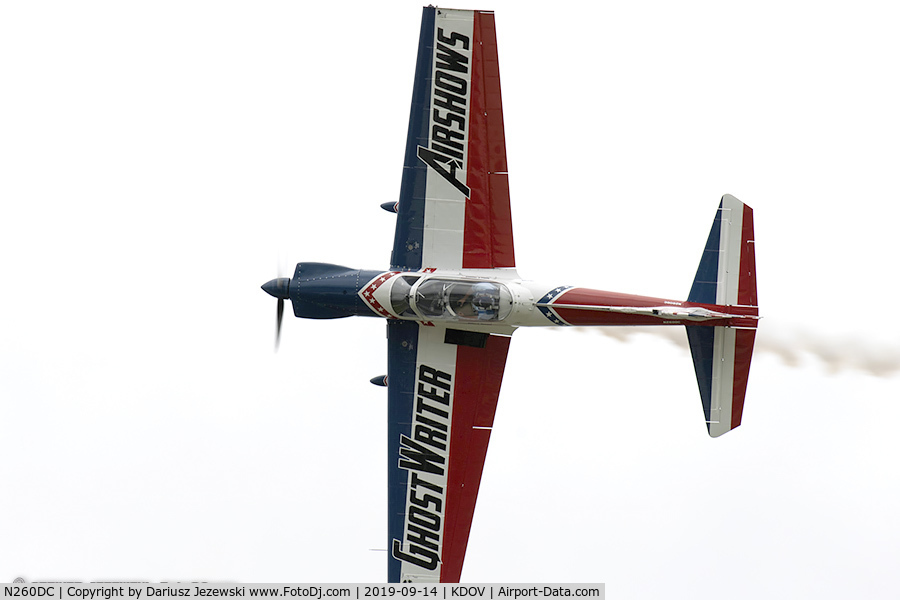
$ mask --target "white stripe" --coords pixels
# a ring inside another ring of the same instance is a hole
[[[466,199],[464,194],[434,170],[428,169],[426,178],[424,226],[422,256],[423,266],[450,269],[462,269]],[[471,108],[471,82],[474,18],[474,11],[440,9],[436,12],[432,82],[436,81],[438,39],[438,30],[442,29],[445,40],[455,33],[468,37],[469,49],[463,49],[461,42],[454,45],[453,49],[469,57],[467,74],[452,73],[466,81],[467,96],[464,139],[460,140],[464,145],[462,169],[457,169],[456,176],[459,181],[466,182]],[[435,127],[434,82],[431,91],[431,111],[428,134],[429,144]],[[446,110],[438,108],[439,114],[446,118]]]
[[[456,380],[457,345],[444,343],[445,328],[440,327],[431,327],[419,325],[416,374],[417,382],[422,364],[451,375],[451,394],[448,408],[446,449],[444,452],[434,449],[436,453],[444,458],[444,470],[443,475],[428,473],[417,473],[417,477],[441,488],[444,492],[438,493],[421,485],[415,492],[418,498],[423,498],[427,494],[439,498],[441,502],[441,511],[434,510],[433,504],[429,508],[430,513],[438,513],[441,519],[440,528],[440,541],[437,553],[441,557],[446,531],[446,495],[449,466],[449,446],[451,429],[453,401],[453,390]],[[433,571],[405,561],[401,561],[401,581],[424,582],[440,582],[441,564]],[[407,488],[403,534],[403,552],[410,552],[407,536],[409,532],[411,501],[411,490]],[[417,402],[414,401],[411,422],[415,424]],[[423,411],[424,416],[437,420],[434,414]],[[410,435],[415,439],[415,425]]]
[[[742,240],[743,203],[730,195],[725,195],[722,200],[722,206],[719,253],[716,303],[720,305],[733,305],[737,304],[740,275],[740,263]]]
[[[732,328],[716,326],[714,330],[713,361],[710,420],[709,432],[712,437],[716,437],[730,431],[731,427],[734,374],[736,331]]]

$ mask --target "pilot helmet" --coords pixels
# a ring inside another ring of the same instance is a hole
[[[487,311],[495,308],[493,295],[486,291],[480,291],[475,294],[472,302],[475,307],[479,310]]]

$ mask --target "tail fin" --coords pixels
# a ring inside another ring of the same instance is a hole
[[[755,320],[751,325],[744,327],[708,326],[690,325],[686,328],[704,411],[710,436],[717,437],[740,425],[755,336]],[[729,194],[722,199],[688,298],[689,302],[727,306],[757,307],[756,276],[752,209]]]
[[[756,275],[752,209],[731,195],[725,195],[722,199],[716,216],[688,298],[689,302],[724,305],[757,306]]]

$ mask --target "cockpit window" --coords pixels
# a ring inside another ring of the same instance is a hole
[[[415,307],[423,317],[437,319],[453,319],[484,321],[501,320],[511,312],[512,303],[511,295],[505,286],[494,282],[480,281],[461,281],[434,279],[422,283],[416,290]]]
[[[412,286],[418,280],[418,276],[402,276],[397,278],[392,284],[390,295],[392,308],[395,313],[401,316],[416,316],[410,307],[409,302],[410,291]]]

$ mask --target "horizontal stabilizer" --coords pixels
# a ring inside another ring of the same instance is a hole
[[[757,306],[756,274],[752,209],[733,196],[725,194],[722,198],[688,298],[688,302],[723,305]]]
[[[750,312],[740,326],[708,326],[689,324],[686,328],[706,421],[710,436],[717,437],[739,426],[741,421],[758,318],[755,258],[755,246],[752,209],[733,196],[724,195],[714,220],[688,299],[689,302],[714,305],[713,312],[729,312],[728,307],[741,306],[740,312]]]
[[[756,330],[721,326],[709,327],[689,324],[686,328],[708,430],[710,437],[717,437],[739,426],[741,421]]]

